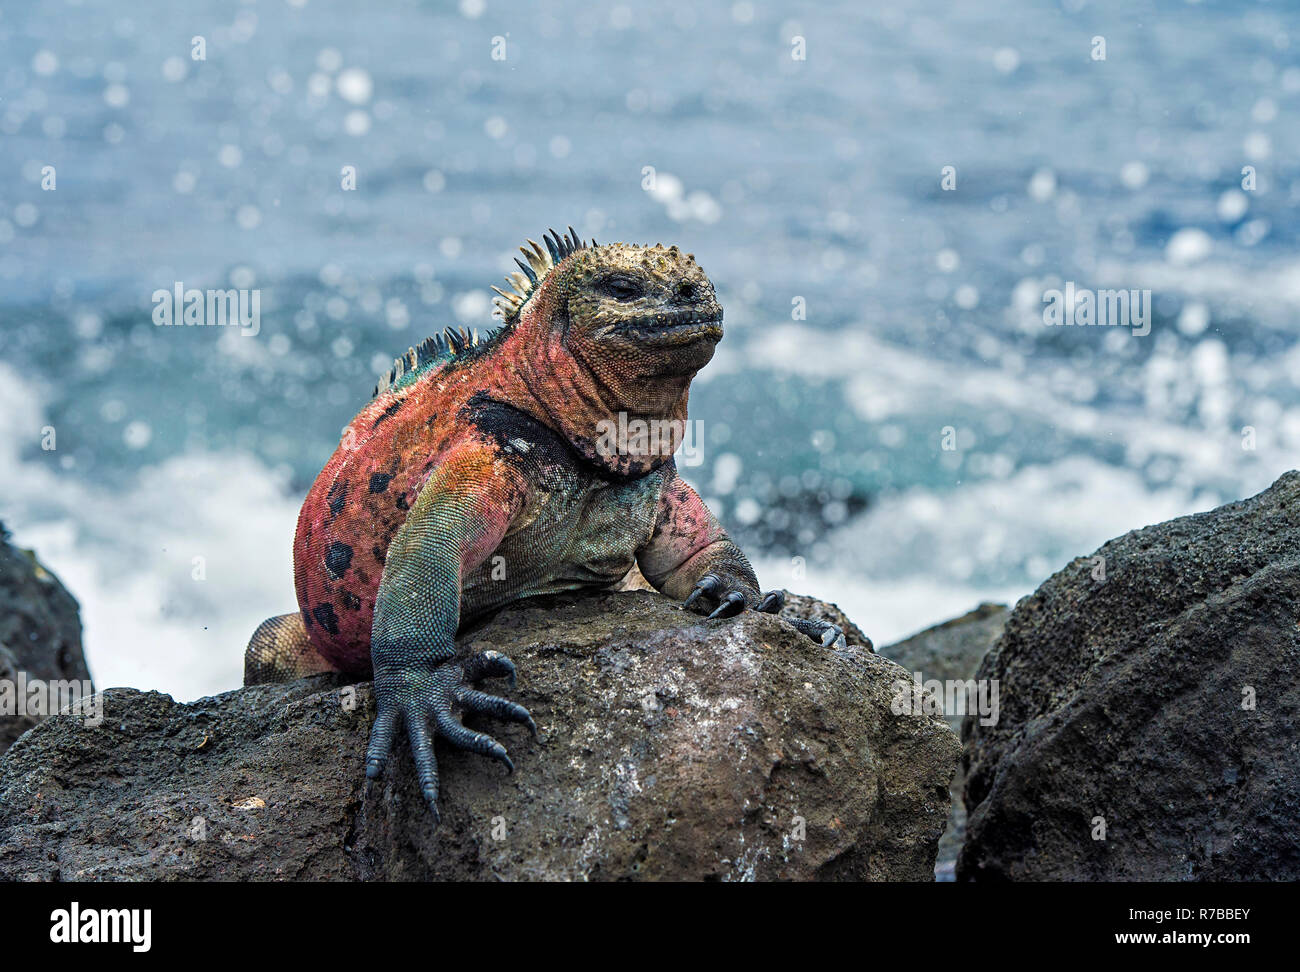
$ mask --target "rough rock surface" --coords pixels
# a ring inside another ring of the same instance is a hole
[[[882,655],[896,662],[912,673],[919,673],[923,681],[934,679],[944,682],[972,680],[984,657],[1000,635],[1010,612],[1006,605],[985,603],[962,616],[939,624],[892,645],[879,649]],[[935,870],[937,880],[954,881],[956,859],[965,836],[966,814],[962,796],[965,778],[959,767],[951,785],[951,805],[949,822],[940,841]],[[960,710],[945,711],[945,718],[955,733],[960,733],[964,716]]]
[[[518,687],[507,694],[531,708],[544,734],[537,743],[519,726],[478,720],[508,746],[518,768],[512,777],[484,759],[439,746],[443,824],[434,832],[404,749],[390,764],[388,776],[367,795],[360,769],[374,707],[369,684],[341,686],[325,675],[282,686],[257,686],[182,705],[161,694],[116,688],[105,693],[107,719],[96,729],[63,714],[35,728],[0,761],[0,879],[820,879],[929,880],[948,809],[948,786],[961,747],[942,719],[891,713],[890,702],[902,669],[861,649],[827,651],[772,616],[749,612],[734,620],[704,621],[655,593],[631,592],[526,602],[462,636],[462,644],[507,651],[519,669]]]
[[[1093,557],[1077,559],[1020,602],[978,675],[1000,680],[1001,719],[992,727],[965,720],[968,832],[957,867],[958,879],[1075,880],[1300,880],[1300,610],[1300,473],[1291,472],[1257,497],[1129,533],[1102,546]]]
[[[90,681],[82,649],[78,604],[56,577],[39,563],[32,552],[11,546],[5,529],[0,523],[0,679],[15,683],[19,672],[25,672],[28,679]],[[0,754],[6,751],[18,737],[40,721],[37,715],[0,713]]]

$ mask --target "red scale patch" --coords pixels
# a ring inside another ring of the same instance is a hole
[[[440,430],[434,410],[436,395],[423,383],[377,398],[352,421],[338,448],[315,481],[300,512],[294,546],[295,578],[299,605],[313,645],[325,659],[346,672],[367,673],[370,666],[370,635],[376,597],[388,546],[405,521],[411,506],[454,430]]]

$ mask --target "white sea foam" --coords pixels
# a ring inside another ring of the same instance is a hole
[[[295,609],[290,548],[299,500],[288,496],[283,478],[249,455],[190,452],[138,471],[128,486],[114,489],[60,468],[60,453],[33,449],[45,423],[39,387],[0,363],[0,413],[8,419],[0,428],[0,482],[5,483],[0,513],[16,544],[32,548],[80,601],[87,660],[98,688],[120,685],[161,690],[185,700],[238,687],[242,680],[242,650],[254,627],[265,617]],[[199,564],[206,579],[194,579]]]
[[[833,563],[864,565],[858,569],[808,567],[805,579],[793,580],[789,561],[760,560],[758,566],[764,586],[787,586],[839,603],[880,646],[965,612],[982,601],[1014,602],[1075,557],[1090,554],[1105,541],[1133,529],[1214,507],[1216,499],[1171,488],[1151,490],[1135,472],[1081,457],[1021,470],[1007,479],[968,484],[941,497],[919,488],[887,498],[832,536]]]

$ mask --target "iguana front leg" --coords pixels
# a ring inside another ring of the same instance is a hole
[[[689,609],[698,603],[715,606],[709,619],[734,616],[747,608],[777,615],[784,605],[784,594],[779,590],[760,595],[756,576],[745,554],[732,542],[721,525],[693,489],[676,475],[675,469],[664,479],[653,533],[645,548],[638,553],[638,563],[643,575],[657,589],[671,597],[684,599],[683,606]],[[846,646],[843,630],[830,622],[812,619],[786,618],[796,629],[825,645]]]
[[[484,652],[457,660],[454,641],[459,624],[461,579],[491,554],[527,498],[527,483],[517,468],[499,461],[489,445],[477,443],[457,448],[443,461],[422,489],[405,522],[390,545],[378,591],[370,640],[378,709],[366,758],[366,776],[373,780],[382,773],[399,726],[405,725],[423,794],[437,819],[438,773],[433,740],[439,736],[456,746],[496,759],[514,770],[505,748],[491,736],[468,729],[456,718],[455,709],[480,712],[528,725],[536,736],[536,727],[527,710],[513,702],[475,690],[471,685],[483,677],[507,676],[513,684],[515,670],[509,659],[497,652]]]

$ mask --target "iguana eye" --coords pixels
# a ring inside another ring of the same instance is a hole
[[[620,301],[629,301],[642,295],[642,288],[639,282],[633,278],[624,276],[613,276],[602,281],[600,287],[603,292]]]

